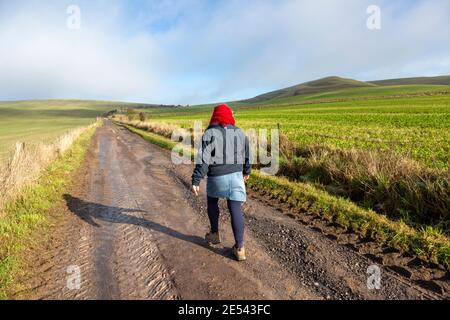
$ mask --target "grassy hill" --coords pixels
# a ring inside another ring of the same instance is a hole
[[[246,100],[245,102],[260,102],[268,100],[283,98],[294,96],[299,96],[320,93],[333,91],[350,88],[370,87],[375,85],[351,79],[347,79],[334,76],[308,82],[298,85],[275,91],[260,95],[254,98]]]
[[[378,86],[384,86],[407,85],[450,85],[450,76],[438,76],[436,77],[416,77],[410,78],[392,79],[375,81],[367,82]]]
[[[263,94],[253,98],[241,101],[241,103],[271,103],[276,100],[278,102],[306,101],[322,99],[333,99],[359,97],[366,97],[387,95],[410,94],[416,94],[420,92],[447,90],[450,85],[450,76],[428,77],[423,77],[399,79],[394,79],[366,82],[333,76],[308,82],[294,86]]]

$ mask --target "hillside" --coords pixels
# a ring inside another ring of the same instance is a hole
[[[324,98],[331,93],[331,98],[335,97],[337,93],[342,92],[344,96],[349,96],[368,93],[369,94],[380,95],[401,92],[407,93],[425,91],[436,89],[442,89],[436,86],[446,86],[450,85],[450,76],[426,77],[422,77],[398,79],[391,79],[365,82],[361,81],[333,76],[320,79],[304,83],[294,86],[266,93],[240,102],[247,103],[261,103],[273,100],[283,99],[293,97],[312,97],[319,94]],[[422,89],[418,86],[424,86]]]
[[[366,82],[378,86],[383,86],[406,85],[450,85],[450,76],[439,76],[435,77],[417,77],[409,78],[391,79],[374,81]]]
[[[294,86],[278,90],[260,95],[251,99],[246,100],[246,102],[259,102],[269,100],[303,95],[334,91],[342,89],[354,88],[371,87],[375,85],[355,80],[332,76],[308,82]]]

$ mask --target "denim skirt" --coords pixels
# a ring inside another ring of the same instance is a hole
[[[245,184],[242,172],[238,172],[220,176],[212,176],[208,177],[207,182],[207,196],[215,198],[222,198],[234,201],[245,202],[247,197]]]

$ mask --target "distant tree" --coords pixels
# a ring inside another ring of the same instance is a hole
[[[115,114],[118,112],[117,108],[116,110],[112,110],[107,112],[101,115],[104,117],[106,117],[104,118],[110,117],[114,118]]]
[[[135,111],[133,108],[128,108],[126,112],[126,114],[128,118],[129,121],[132,121],[134,118],[136,112]]]
[[[141,122],[145,122],[146,118],[146,117],[145,113],[141,112],[139,114],[139,119]]]

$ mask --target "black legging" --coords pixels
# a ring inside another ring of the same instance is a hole
[[[227,201],[229,212],[230,210],[232,227],[237,248],[242,248],[244,245],[244,217],[241,209],[243,202],[229,200]],[[218,204],[219,198],[213,198],[208,196],[208,201],[207,199],[208,207],[208,214],[211,226],[211,232],[216,233],[219,231],[219,215],[220,213]]]

